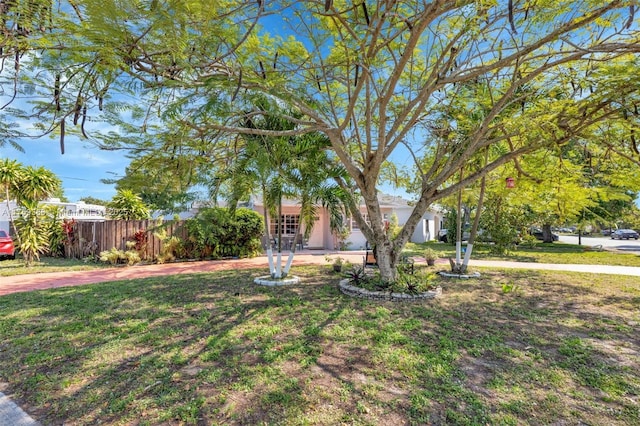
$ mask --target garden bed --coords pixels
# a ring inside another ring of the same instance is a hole
[[[442,287],[437,287],[433,290],[417,293],[402,293],[386,291],[373,291],[358,287],[350,284],[350,280],[348,278],[340,281],[339,285],[341,292],[347,295],[372,300],[390,301],[399,302],[406,302],[417,301],[439,297],[442,293]]]

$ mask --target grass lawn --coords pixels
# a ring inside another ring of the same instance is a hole
[[[0,390],[9,394],[44,424],[170,425],[187,424],[217,425],[326,425],[341,424],[374,425],[430,424],[487,425],[551,424],[640,425],[640,281],[635,277],[532,271],[485,271],[480,279],[442,281],[443,298],[410,304],[376,303],[343,296],[337,289],[338,278],[325,267],[295,268],[302,281],[299,285],[276,288],[257,287],[251,281],[264,270],[231,271],[118,282],[0,296]]]
[[[640,267],[640,256],[635,254],[606,251],[584,251],[584,246],[561,243],[545,244],[541,243],[532,248],[518,247],[513,251],[503,256],[491,254],[489,245],[475,244],[472,259],[500,260],[541,263],[576,264],[592,264]],[[22,259],[0,261],[0,276],[8,276],[37,273],[82,270],[88,270],[112,267],[108,263],[100,262],[85,262],[81,260],[43,257],[39,262],[35,262],[32,267],[26,268]],[[419,244],[413,243],[407,243],[404,253],[411,256],[422,256],[425,248],[430,247],[441,253],[442,257],[455,257],[455,249],[453,245],[433,242]]]
[[[567,264],[591,264],[625,266],[640,266],[640,256],[636,254],[610,251],[585,251],[584,246],[557,242],[553,243],[540,243],[531,249],[520,245],[504,256],[495,255],[490,252],[490,244],[475,244],[473,250],[472,259],[517,261],[521,262]],[[430,247],[441,252],[443,256],[455,258],[455,248],[452,244],[430,242],[418,244],[409,242],[406,247],[406,252],[410,255],[420,256],[426,247]]]
[[[23,258],[19,257],[14,260],[5,260],[0,262],[0,276],[10,276],[26,274],[68,271],[89,270],[101,268],[110,267],[107,263],[101,262],[85,262],[81,260],[49,257],[41,257],[40,261],[35,261],[31,267],[26,267]]]

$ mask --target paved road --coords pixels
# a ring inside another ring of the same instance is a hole
[[[601,245],[604,247],[640,255],[640,240],[614,240],[608,237],[600,237],[582,236],[581,241],[582,245],[589,246]],[[578,244],[579,238],[577,235],[560,235],[559,241],[572,244]]]

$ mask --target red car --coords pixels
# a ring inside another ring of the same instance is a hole
[[[4,258],[15,259],[15,249],[14,245],[13,240],[6,231],[0,229],[0,257]]]

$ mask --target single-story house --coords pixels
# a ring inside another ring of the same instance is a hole
[[[76,202],[63,202],[56,198],[52,198],[39,202],[41,206],[57,206],[62,219],[74,219],[77,221],[102,221],[106,220],[106,207],[100,205],[88,204],[82,201]],[[0,229],[4,229],[8,232],[13,233],[13,229],[10,225],[10,218],[15,217],[19,215],[19,208],[15,201],[9,201],[8,206],[5,200],[0,203]],[[11,216],[9,213],[11,210]]]
[[[325,208],[317,207],[317,213],[316,222],[308,239],[305,243],[305,248],[334,250],[339,248],[340,242],[337,237],[331,231],[329,225],[329,215]],[[390,221],[394,213],[400,226],[404,225],[409,217],[414,207],[409,201],[398,196],[380,194],[380,206],[384,221]],[[443,218],[443,213],[436,210],[431,210],[424,214],[409,241],[418,243],[437,239],[438,233],[442,226]],[[288,245],[292,241],[299,226],[300,214],[300,204],[294,200],[283,200],[281,224],[282,234]],[[345,218],[350,234],[344,242],[349,250],[361,250],[366,248],[367,242],[356,221],[351,218]],[[262,214],[264,210],[264,205],[259,197],[254,196],[246,206]],[[272,236],[276,236],[276,221],[270,221],[270,232]],[[360,210],[366,218],[366,207],[361,205]]]

